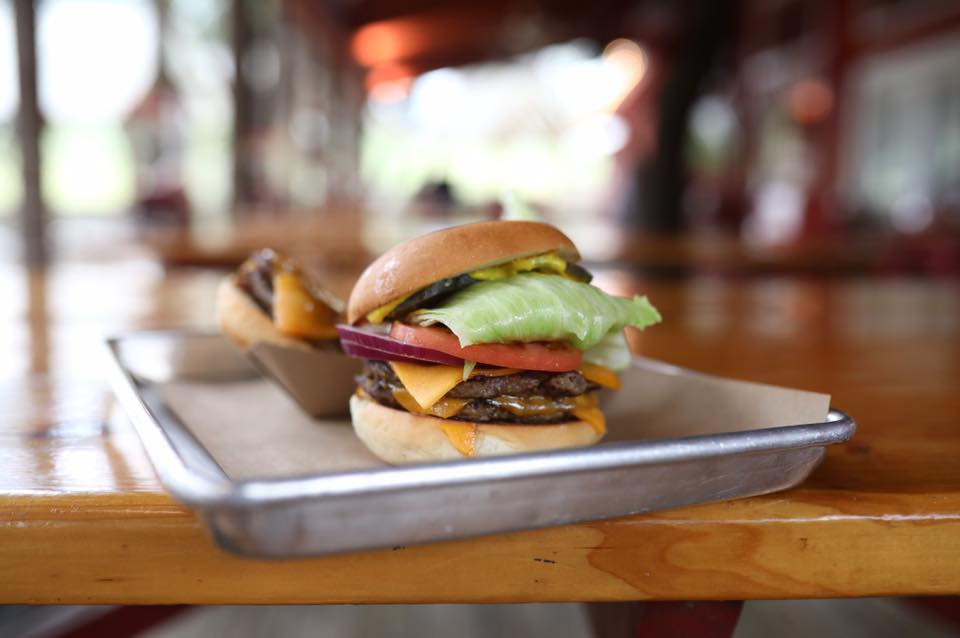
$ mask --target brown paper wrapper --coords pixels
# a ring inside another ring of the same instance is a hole
[[[344,412],[353,387],[351,366],[358,366],[360,362],[332,353],[317,353],[317,357],[257,347],[251,354],[290,394],[267,379],[224,379],[214,383],[183,380],[159,384],[158,391],[230,478],[237,480],[314,475],[383,466],[354,435],[348,419],[312,418],[306,413]],[[608,421],[607,442],[671,438],[826,421],[830,399],[828,395],[712,376],[641,358],[637,366],[621,374],[622,390],[605,393],[602,402]]]
[[[348,401],[356,386],[354,377],[361,372],[362,364],[360,360],[348,357],[338,350],[323,350],[277,346],[263,341],[252,345],[247,351],[248,357],[261,372],[281,386],[307,414],[316,417],[343,417],[349,414]]]

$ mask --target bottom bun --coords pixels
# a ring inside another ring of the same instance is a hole
[[[452,444],[440,426],[445,423],[464,424],[468,423],[415,414],[383,406],[370,399],[356,395],[351,396],[350,405],[353,426],[357,435],[376,456],[389,463],[396,464],[466,458]],[[602,436],[588,423],[580,420],[558,424],[536,425],[502,424],[476,424],[475,456],[492,456],[544,450],[589,446],[597,442]]]
[[[270,316],[259,307],[246,292],[239,287],[232,277],[226,277],[219,285],[216,303],[217,321],[223,333],[240,348],[247,349],[255,343],[264,342],[276,345],[303,349],[308,347],[302,342],[286,336],[279,332],[274,325]]]

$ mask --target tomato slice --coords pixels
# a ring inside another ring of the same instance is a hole
[[[553,372],[569,371],[578,369],[582,358],[581,352],[573,346],[564,342],[497,343],[473,345],[461,348],[457,336],[444,328],[415,326],[394,322],[391,328],[390,336],[406,343],[434,350],[457,357],[493,366]]]

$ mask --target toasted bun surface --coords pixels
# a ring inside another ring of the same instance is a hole
[[[438,231],[399,244],[382,255],[365,269],[353,289],[348,304],[347,318],[351,324],[356,323],[373,310],[435,282],[467,272],[509,261],[513,259],[557,250],[564,259],[574,262],[579,260],[579,254],[573,242],[557,228],[544,223],[521,221],[491,221],[464,225]]]
[[[309,348],[303,342],[286,336],[279,332],[274,325],[270,316],[263,312],[259,306],[238,286],[231,275],[221,281],[218,289],[216,305],[217,321],[224,334],[240,348],[245,349],[258,342],[268,342],[276,345],[301,348]]]
[[[465,458],[450,442],[439,426],[446,420],[436,417],[417,415],[401,410],[385,407],[368,398],[354,395],[349,402],[355,433],[377,457],[392,464],[459,459]],[[550,425],[477,424],[476,456],[488,456],[593,445],[602,437],[588,424],[580,420],[566,423]]]

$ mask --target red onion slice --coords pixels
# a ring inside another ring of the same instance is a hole
[[[436,363],[459,366],[463,365],[463,360],[455,359],[449,361],[445,359],[442,361],[433,361],[432,359],[416,358],[400,355],[393,353],[358,345],[354,343],[343,343],[343,351],[350,357],[372,360],[418,363]]]
[[[458,366],[463,364],[463,359],[434,350],[402,342],[386,335],[374,333],[363,329],[338,323],[337,327],[344,352],[352,357],[382,360],[405,361],[416,361]]]

